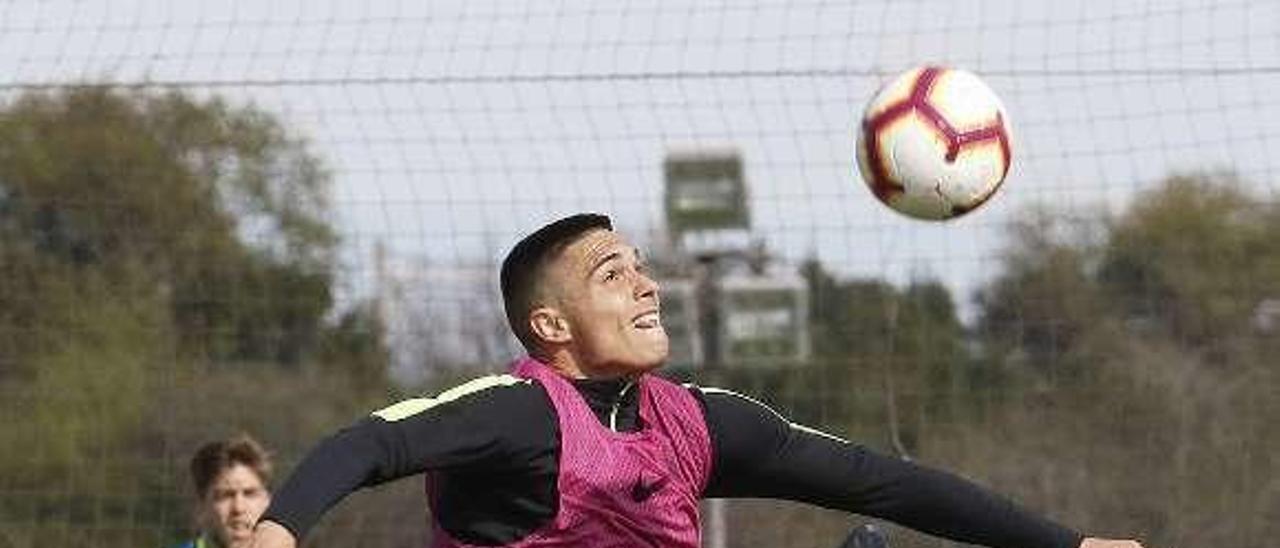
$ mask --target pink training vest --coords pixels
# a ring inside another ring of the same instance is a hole
[[[699,500],[709,478],[711,463],[710,440],[701,406],[689,390],[655,375],[643,374],[638,381],[641,430],[628,433],[613,432],[603,425],[574,386],[547,365],[526,357],[513,365],[514,375],[539,381],[548,393],[557,413],[560,433],[559,508],[553,520],[530,535],[506,546],[515,548],[538,547],[613,548],[696,548],[700,546]],[[433,519],[433,548],[471,547],[453,538]],[[434,507],[436,499],[428,480],[428,497]]]

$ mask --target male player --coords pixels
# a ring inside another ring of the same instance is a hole
[[[246,434],[229,439],[207,443],[197,450],[190,463],[190,470],[197,497],[197,518],[201,531],[199,536],[181,545],[181,548],[244,548],[250,545],[255,525],[270,501],[269,485],[272,465],[269,455],[257,442]]]
[[[698,500],[707,497],[768,497],[799,501],[887,519],[930,534],[1000,548],[1141,548],[1137,542],[1089,538],[1034,515],[960,478],[872,452],[840,438],[789,422],[760,403],[728,391],[676,385],[650,373],[668,356],[668,340],[660,320],[658,291],[637,251],[612,229],[608,217],[583,213],[553,222],[520,241],[503,262],[501,286],[510,327],[529,353],[506,374],[477,379],[431,398],[410,400],[393,405],[324,441],[303,460],[259,523],[255,537],[259,548],[292,547],[328,508],[353,490],[425,472],[435,546],[628,547],[694,548],[700,544]]]

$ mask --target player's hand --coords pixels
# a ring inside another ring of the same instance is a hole
[[[255,528],[250,548],[296,548],[297,544],[296,540],[290,531],[284,527],[272,521],[267,520],[259,522]]]
[[[1086,538],[1081,543],[1079,548],[1143,548],[1142,544],[1133,540],[1117,540],[1097,538]]]

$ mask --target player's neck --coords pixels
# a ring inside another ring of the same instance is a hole
[[[624,378],[635,378],[640,376],[642,372],[633,370],[616,368],[604,366],[594,366],[586,363],[570,352],[563,350],[554,353],[550,356],[537,356],[539,360],[551,367],[567,378],[574,379],[604,380]]]

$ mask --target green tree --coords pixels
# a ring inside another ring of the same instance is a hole
[[[1179,176],[1170,178],[1160,190],[1143,195],[1125,216],[1112,222],[1108,244],[1098,277],[1109,298],[1120,305],[1128,318],[1149,323],[1184,344],[1195,347],[1218,344],[1250,332],[1254,313],[1261,300],[1280,296],[1280,221],[1276,207],[1259,201],[1242,190],[1240,181],[1228,176]]]
[[[898,451],[914,453],[920,450],[930,425],[951,415],[969,364],[965,348],[965,334],[947,288],[936,282],[919,282],[900,289],[880,280],[838,280],[813,259],[800,269],[810,286],[811,328],[815,360],[824,372],[817,380],[822,385],[810,393],[833,393],[839,395],[827,408],[837,408],[846,429],[861,434],[887,430],[888,440]],[[860,397],[847,397],[856,392]]]
[[[316,157],[274,117],[257,109],[183,94],[87,87],[22,95],[0,108],[0,412],[7,424],[1,434],[0,473],[11,492],[37,494],[0,500],[1,545],[161,545],[173,541],[186,525],[182,469],[196,444],[244,428],[261,434],[269,445],[293,452],[372,405],[369,395],[383,393],[386,357],[380,321],[366,304],[332,314],[337,237],[329,224],[329,178]]]
[[[176,326],[182,353],[218,360],[267,360],[294,363],[315,346],[314,333],[332,302],[329,292],[335,237],[326,222],[328,177],[300,140],[289,137],[275,119],[253,108],[234,108],[216,99],[200,102],[181,94],[125,93],[104,88],[83,88],[62,92],[31,94],[19,98],[0,113],[0,234],[6,246],[25,248],[43,258],[97,273],[106,279],[159,294]],[[20,296],[26,288],[10,283],[4,286]]]
[[[1106,315],[1106,303],[1091,274],[1098,253],[1090,235],[1099,224],[1096,220],[1067,219],[1041,209],[1014,223],[1010,231],[1012,241],[1003,253],[1001,274],[976,295],[980,312],[976,333],[986,349],[996,361],[1015,360],[1029,364],[1041,372],[1055,374],[1060,372],[1056,365],[1069,360],[1072,350],[1080,347],[1082,340]]]
[[[1280,382],[1273,366],[1276,334],[1266,332],[1256,319],[1260,304],[1280,291],[1280,247],[1273,236],[1280,227],[1277,205],[1250,195],[1233,176],[1182,174],[1134,197],[1131,207],[1114,218],[1077,220],[1043,212],[1016,226],[1001,274],[980,293],[980,336],[989,369],[1002,379],[1000,406],[966,432],[956,431],[955,447],[969,447],[967,459],[980,476],[1007,486],[1034,506],[1053,507],[1070,522],[1095,530],[1138,531],[1153,544],[1263,546],[1278,533],[1274,521],[1221,516],[1252,516],[1264,508],[1276,509],[1275,495],[1255,479],[1275,475],[1269,456],[1280,448],[1268,433],[1279,416],[1274,401]]]

